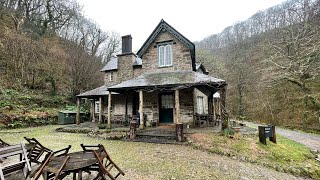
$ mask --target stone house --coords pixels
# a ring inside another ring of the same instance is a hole
[[[221,96],[221,106],[218,113],[224,118],[225,107],[226,81],[209,76],[207,71],[201,63],[196,63],[195,50],[195,45],[166,22],[162,19],[137,53],[132,53],[132,35],[122,36],[122,53],[112,57],[101,71],[105,74],[105,84],[95,89],[82,93],[78,95],[78,107],[80,98],[87,98],[92,100],[91,111],[92,119],[95,119],[94,112],[98,113],[99,122],[107,121],[109,127],[118,121],[126,121],[131,117],[138,116],[140,119],[140,127],[162,124],[174,123],[195,124],[195,114],[215,114],[214,105],[213,94],[219,91]]]

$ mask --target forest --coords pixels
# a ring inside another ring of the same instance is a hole
[[[227,108],[233,118],[255,121],[301,129],[317,131],[319,132],[320,128],[320,79],[319,75],[320,69],[320,0],[289,0],[281,4],[270,8],[264,11],[259,11],[248,19],[237,23],[224,29],[221,33],[212,35],[196,43],[197,47],[197,60],[203,63],[208,69],[211,75],[223,78],[228,82],[227,103]]]
[[[320,131],[320,37],[320,0],[289,0],[281,4],[258,12],[248,19],[225,28],[221,33],[212,35],[199,42],[195,42],[197,49],[196,60],[203,63],[212,76],[218,77],[226,80],[228,84],[227,97],[227,108],[231,117],[240,119],[314,131]],[[29,103],[40,104],[33,100],[34,96],[43,93],[46,99],[55,99],[55,103],[61,105],[72,104],[76,95],[83,91],[97,87],[103,84],[103,74],[99,71],[113,54],[119,52],[120,44],[120,35],[116,32],[102,30],[98,24],[84,16],[82,8],[76,1],[70,0],[0,0],[0,97],[0,117],[9,110],[16,109],[13,113],[27,114],[32,111],[40,111]],[[18,99],[20,103],[14,104],[7,103],[13,99]],[[34,93],[29,97],[28,92]],[[22,94],[21,98],[16,94]],[[49,103],[48,107],[54,106]],[[24,102],[23,106],[18,104]]]
[[[106,32],[102,30],[96,22],[85,17],[82,8],[76,1],[70,0],[0,0],[0,126],[13,127],[31,126],[54,123],[57,116],[57,111],[63,109],[68,105],[72,108],[76,95],[83,91],[103,85],[103,75],[100,70],[111,55],[119,50],[120,44],[120,37],[118,33],[110,31]]]

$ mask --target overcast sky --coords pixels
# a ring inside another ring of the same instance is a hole
[[[162,18],[191,41],[199,41],[212,34],[221,32],[224,28],[237,22],[245,20],[260,10],[263,10],[283,2],[285,0],[163,0],[159,1],[151,0],[78,0],[79,4],[82,5],[86,17],[91,19],[100,25],[101,28],[105,31],[117,31],[121,36],[131,34],[133,38],[133,51],[137,51],[139,49]]]

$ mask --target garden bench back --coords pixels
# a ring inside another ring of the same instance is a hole
[[[28,179],[28,176],[31,170],[30,164],[25,147],[26,146],[22,143],[19,143],[21,144],[0,148],[0,159],[4,159],[11,156],[14,156],[18,155],[19,157],[17,158],[18,160],[14,162],[10,162],[6,164],[5,163],[1,163],[0,166],[0,179],[3,180],[4,180],[4,176],[10,174],[19,170],[22,170],[25,179]],[[26,167],[26,172],[25,170]]]

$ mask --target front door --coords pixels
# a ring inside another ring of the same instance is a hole
[[[159,122],[162,123],[173,123],[173,114],[174,100],[174,96],[171,94],[164,94],[160,95],[160,105]]]

